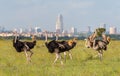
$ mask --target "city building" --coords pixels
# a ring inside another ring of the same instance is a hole
[[[109,34],[117,34],[117,28],[115,27],[110,27],[109,32]]]
[[[105,28],[106,30],[106,25],[107,24],[103,23],[101,25],[100,23],[100,28]]]
[[[40,27],[35,27],[35,33],[37,33],[42,32]]]
[[[91,33],[91,27],[89,26],[87,26],[87,33]]]
[[[71,28],[71,33],[73,34],[77,34],[77,29],[74,27]]]
[[[56,32],[60,34],[63,32],[63,17],[60,13],[57,18],[56,25]]]
[[[15,28],[14,27],[13,32],[17,32],[16,33],[19,31]]]
[[[21,27],[19,30],[20,35],[22,32],[23,34],[23,29]]]
[[[35,29],[33,28],[29,28],[24,30],[26,31],[24,32],[34,33],[35,31]]]

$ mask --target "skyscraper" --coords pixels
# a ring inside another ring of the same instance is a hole
[[[23,29],[21,27],[19,30],[20,35],[22,32],[23,34]]]
[[[115,27],[110,27],[109,35],[110,34],[116,34],[117,32],[117,28]]]
[[[90,33],[91,31],[91,27],[89,26],[87,26],[87,33]]]
[[[71,28],[71,33],[73,34],[77,34],[77,29],[74,27]]]
[[[56,25],[56,32],[58,33],[62,33],[63,31],[63,17],[60,13],[57,18]]]
[[[37,33],[42,32],[40,27],[35,27],[35,33]]]
[[[106,30],[106,25],[107,24],[103,23],[101,25],[100,23],[100,28],[105,28]]]

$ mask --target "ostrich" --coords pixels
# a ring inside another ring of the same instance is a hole
[[[72,40],[69,40],[69,41],[58,41],[59,38],[58,38],[58,34],[56,33],[56,40],[57,42],[60,43],[59,45],[60,45],[60,47],[65,47],[62,44],[66,45],[67,48],[67,45],[71,45],[72,43],[73,42],[73,46],[69,48],[66,49],[66,51],[64,52],[64,58],[66,62],[66,56],[67,55],[66,52],[68,52],[70,58],[72,60],[72,54],[71,53],[71,49],[74,48],[76,45],[77,38],[74,38]],[[73,40],[73,41],[72,41]]]
[[[102,37],[104,39],[100,40],[95,40],[94,36],[95,38],[95,32],[94,34],[90,36],[86,39],[84,40],[86,40],[85,45],[87,48],[92,48],[97,51],[98,51],[98,54],[101,61],[102,59],[103,53],[103,49],[105,52],[107,49],[107,45],[108,45],[110,41],[110,37],[107,36],[103,34]],[[91,38],[92,38],[92,39],[91,40]]]
[[[31,62],[31,57],[33,53],[31,50],[32,49],[33,49],[36,44],[36,40],[34,35],[33,34],[32,39],[34,41],[30,42],[25,41],[23,42],[18,39],[18,36],[15,36],[13,40],[13,46],[16,50],[18,52],[23,52],[24,51],[28,62]],[[30,52],[30,54],[29,56],[27,52]]]
[[[76,46],[77,42],[77,38],[73,38],[72,40],[64,41],[58,41],[60,42],[56,41],[64,46],[63,47],[61,50],[65,50],[64,54],[65,62],[66,60],[66,52],[68,52],[70,58],[72,61],[72,57],[71,50],[72,49]]]
[[[46,37],[45,44],[47,48],[50,53],[55,53],[56,55],[56,57],[53,64],[55,64],[58,59],[59,58],[61,62],[62,65],[64,63],[62,62],[60,53],[67,51],[68,51],[73,48],[76,44],[76,40],[74,39],[75,40],[65,41],[59,41],[53,40],[49,42],[47,40],[47,34],[46,32]]]

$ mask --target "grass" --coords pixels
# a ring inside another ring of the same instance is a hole
[[[93,57],[98,53],[92,49],[85,48],[84,45],[84,41],[78,41],[77,46],[70,52],[72,52],[73,60],[70,60],[69,56],[67,54],[67,61],[63,63],[65,64],[63,65],[61,65],[58,59],[57,63],[54,65],[52,65],[53,62],[55,58],[55,56],[54,54],[50,54],[47,50],[46,47],[42,46],[44,45],[44,41],[38,40],[37,43],[36,47],[33,49],[34,53],[32,57],[32,63],[27,63],[26,60],[24,52],[18,54],[12,46],[12,40],[0,40],[0,76],[120,76],[120,49],[119,44],[120,46],[120,41],[111,41],[111,42],[108,46],[108,50],[104,52],[103,61],[101,62],[98,57]],[[64,59],[62,60],[64,61]],[[63,57],[63,54],[62,55]]]

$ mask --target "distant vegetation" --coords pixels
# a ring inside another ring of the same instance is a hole
[[[112,35],[108,34],[106,35],[111,36],[109,37],[113,40],[120,40],[120,34],[110,34]],[[78,40],[83,40],[89,36],[91,34],[80,34],[77,36]],[[59,37],[59,40],[68,40],[74,38],[72,37],[64,36],[66,37]],[[0,37],[0,40],[5,39],[13,39],[13,36],[9,36],[11,37]],[[30,40],[32,38],[28,37],[21,36],[18,38],[22,39],[26,39]],[[45,37],[37,37],[37,40],[45,40]],[[47,38],[51,40],[55,39],[55,37],[51,37],[53,38],[49,37]]]

